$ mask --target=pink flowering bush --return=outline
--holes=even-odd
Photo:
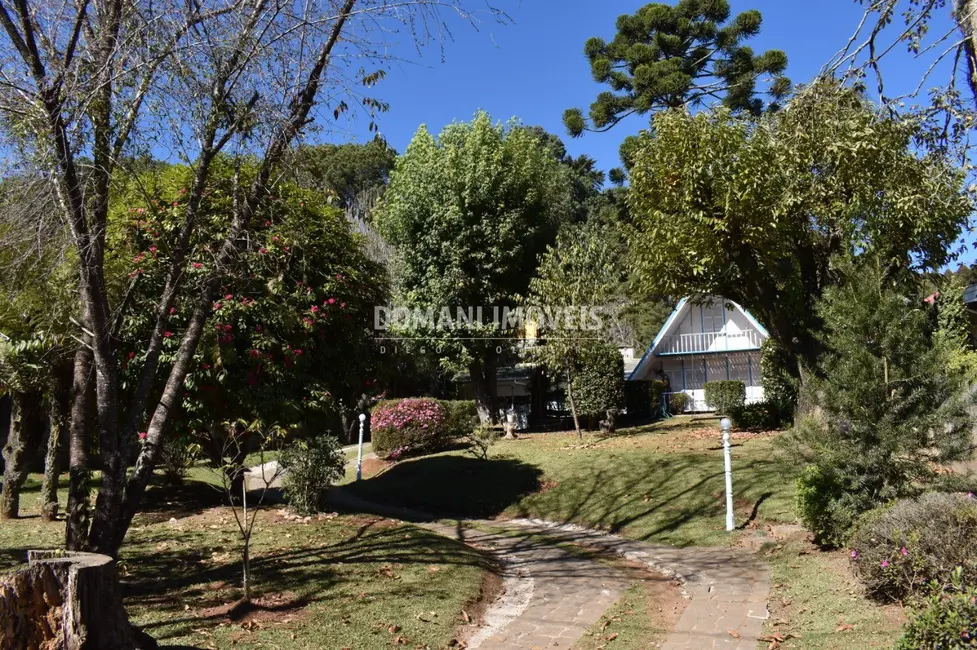
[[[449,438],[447,409],[436,400],[428,398],[408,398],[399,400],[388,400],[378,403],[372,412],[371,421],[372,442],[374,451],[382,457],[392,457],[396,451],[397,459],[409,451],[413,453],[435,451],[443,447]]]
[[[946,588],[950,576],[957,567],[965,584],[977,585],[977,499],[965,495],[933,492],[914,498],[900,500],[885,508],[867,513],[861,520],[851,540],[851,563],[856,574],[863,583],[869,596],[884,602],[919,600],[929,595],[935,587],[938,591]]]

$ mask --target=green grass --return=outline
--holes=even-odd
[[[282,516],[276,506],[261,511],[252,541],[253,592],[260,607],[247,619],[231,620],[226,607],[240,597],[241,543],[230,510],[219,506],[220,492],[193,481],[178,490],[150,489],[144,511],[134,520],[120,558],[125,600],[131,619],[164,645],[187,645],[203,648],[277,648],[283,650],[334,648],[378,649],[392,647],[397,636],[408,647],[446,648],[461,622],[460,612],[479,596],[486,573],[494,568],[480,552],[411,525],[370,516],[324,516],[305,522]],[[64,522],[44,523],[38,517],[38,477],[30,477],[22,501],[23,518],[0,524],[0,566],[7,568],[23,563],[27,549],[57,547],[63,542]]]
[[[763,557],[772,570],[774,586],[770,602],[771,617],[766,626],[766,633],[779,635],[786,638],[780,647],[786,650],[847,650],[851,648],[891,648],[900,635],[900,628],[906,617],[906,611],[896,605],[880,606],[864,599],[859,585],[849,571],[847,551],[819,552],[806,543],[793,540],[765,553]]]
[[[492,447],[489,461],[479,461],[459,450],[402,462],[378,476],[356,484],[350,488],[363,497],[426,511],[441,516],[528,516],[586,525],[641,539],[679,545],[724,545],[736,540],[724,531],[724,488],[723,461],[716,420],[680,418],[650,426],[626,430],[608,439],[588,433],[581,443],[573,433],[527,435],[515,441],[501,441]],[[772,437],[756,437],[735,442],[732,450],[737,521],[741,525],[753,516],[772,521],[792,521],[792,483],[772,460]]]

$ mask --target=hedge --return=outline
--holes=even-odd
[[[583,366],[572,381],[573,396],[577,413],[581,416],[593,418],[604,418],[608,409],[620,408],[624,402],[623,359],[618,349],[609,345],[598,345],[586,355]]]
[[[704,384],[705,402],[719,415],[726,415],[735,407],[744,405],[746,396],[746,387],[744,382],[739,380],[723,380],[719,381],[709,381]]]
[[[459,438],[467,436],[473,432],[479,421],[476,405],[473,400],[440,400],[439,403],[444,406],[447,412],[447,435],[451,438]]]
[[[734,427],[739,430],[764,431],[779,429],[785,423],[779,405],[766,401],[749,404],[740,405],[730,408],[728,414],[732,421]]]
[[[672,415],[676,415],[684,413],[688,407],[691,401],[689,395],[683,392],[676,392],[669,395],[669,410]]]

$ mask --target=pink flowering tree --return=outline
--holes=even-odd
[[[226,435],[247,435],[275,428],[313,433],[336,430],[340,405],[354,403],[361,393],[374,387],[380,366],[371,331],[374,307],[386,301],[386,271],[365,256],[358,235],[352,232],[344,216],[322,195],[287,184],[276,187],[234,263],[220,270],[223,282],[197,349],[168,435],[171,440],[197,440],[219,466],[228,464],[221,450],[235,448],[242,463],[253,444],[226,445]],[[171,260],[162,233],[177,229],[191,170],[175,166],[150,188],[141,186],[115,223],[118,236],[130,243],[125,259],[115,260],[130,304],[121,333],[127,392],[133,393],[142,362],[138,345],[154,322],[151,300],[158,294]],[[157,380],[164,381],[195,308],[196,285],[213,273],[219,233],[203,228],[195,232],[184,287],[188,299],[177,300],[171,311]],[[236,183],[230,169],[203,199],[202,211],[217,216],[234,202]],[[129,442],[138,450],[138,438]]]

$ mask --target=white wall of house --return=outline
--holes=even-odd
[[[684,392],[691,397],[690,411],[707,411],[703,387],[708,380],[742,380],[746,386],[747,404],[763,400],[759,347],[768,335],[757,327],[740,307],[726,301],[716,299],[709,303],[701,305],[685,302],[659,335],[657,342],[646,354],[646,358],[631,378],[639,380],[657,379],[662,372],[667,376],[672,392]]]

